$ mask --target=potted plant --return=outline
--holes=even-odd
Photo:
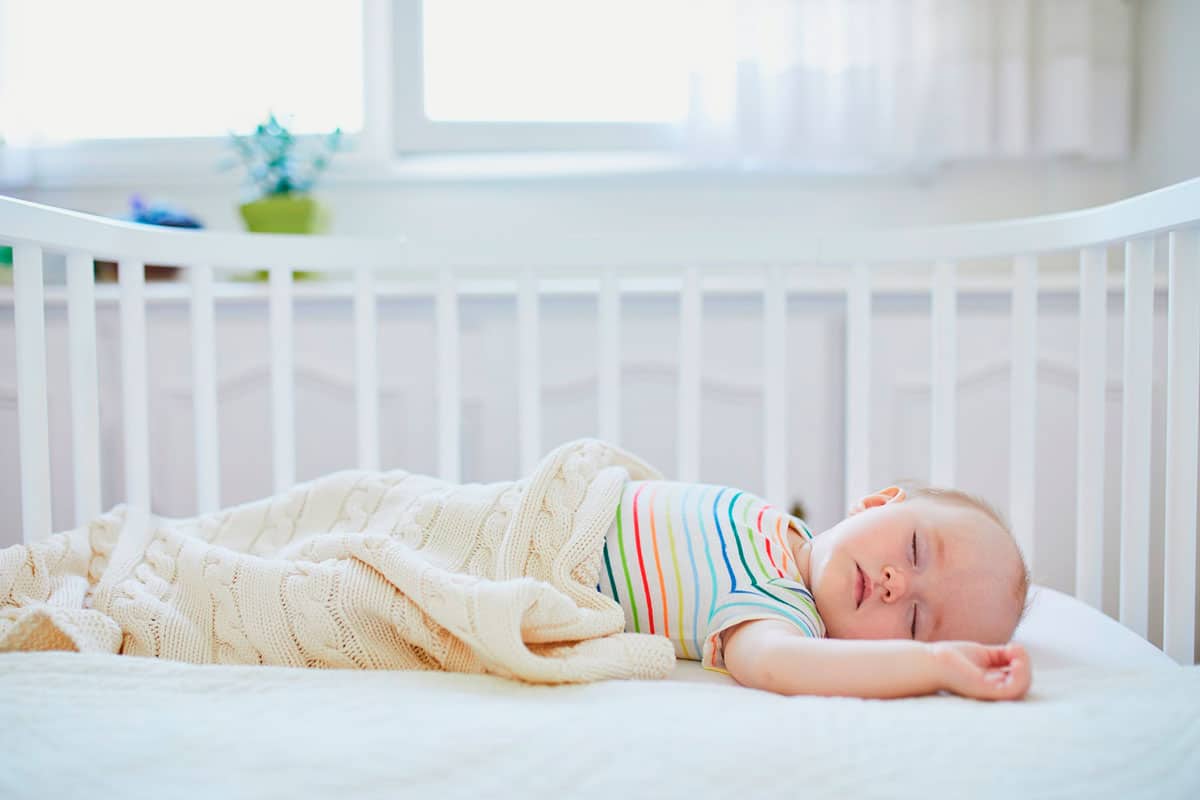
[[[264,123],[258,125],[251,135],[241,136],[231,132],[231,142],[246,167],[250,200],[240,205],[240,211],[248,229],[254,232],[293,233],[317,233],[327,230],[330,217],[328,210],[311,195],[314,183],[328,165],[330,157],[341,146],[341,128],[336,129],[326,137],[323,149],[303,159],[295,151],[298,139],[272,113]],[[235,161],[227,163],[227,167],[237,165]]]

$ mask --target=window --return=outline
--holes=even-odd
[[[684,0],[506,0],[500,3],[471,0],[398,0],[395,5],[396,81],[395,138],[400,151],[459,150],[589,150],[669,147],[687,113],[689,63],[672,45]]]
[[[184,5],[148,0],[110,0],[82,3],[71,0],[0,0],[0,110],[0,131],[10,144],[50,144],[76,140],[195,137],[224,137],[229,130],[248,131],[272,110],[290,118],[296,132],[358,131],[363,121],[362,5],[342,0],[308,0],[301,6],[289,0],[208,0]]]
[[[671,148],[694,164],[858,171],[917,169],[952,161],[1067,156],[1104,160],[1128,156],[1132,11],[1128,2],[1012,3],[1003,0],[917,4],[912,8],[886,0],[771,0],[570,0],[396,0],[396,141],[400,150],[455,149],[500,150]]]
[[[903,14],[889,0],[779,0],[767,3],[715,0],[214,0],[183,5],[151,0],[0,0],[0,145],[0,185],[67,185],[91,179],[128,183],[148,177],[214,181],[215,165],[231,155],[226,132],[249,130],[272,110],[300,134],[344,130],[349,151],[334,162],[330,177],[419,173],[427,163],[392,169],[396,155],[480,152],[590,151],[589,155],[527,159],[530,163],[593,159],[648,167],[757,166],[850,171],[923,167],[952,160],[1056,156],[1125,157],[1129,143],[1131,9],[1123,2],[1032,4],[989,0],[974,4],[925,4]],[[1092,31],[1081,54],[1077,31]],[[453,173],[466,158],[443,161]]]
[[[433,121],[540,122],[622,122],[669,123],[682,121],[687,112],[687,67],[665,43],[672,41],[673,3],[638,0],[611,0],[564,3],[559,0],[508,0],[503,3],[480,3],[473,0],[439,0],[422,4],[424,114]]]

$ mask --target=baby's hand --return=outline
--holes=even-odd
[[[1011,700],[1023,697],[1031,685],[1031,664],[1023,645],[1011,643],[1004,645],[989,646],[967,641],[945,641],[931,644],[943,689],[968,697],[989,700]]]

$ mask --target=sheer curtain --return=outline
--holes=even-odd
[[[702,0],[688,6],[687,38],[691,45],[690,109],[684,137],[691,154],[702,163],[785,163],[817,168],[910,167],[960,160],[1023,157],[1072,156],[1101,160],[1125,158],[1130,150],[1132,76],[1132,7],[1126,0]]]

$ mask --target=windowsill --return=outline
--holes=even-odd
[[[664,150],[504,152],[454,152],[386,157],[353,150],[335,155],[328,171],[318,180],[318,188],[418,184],[475,184],[660,186],[665,185],[740,187],[844,186],[880,182],[925,186],[950,173],[1031,168],[1048,171],[1121,169],[1127,161],[1095,161],[1064,157],[1031,157],[906,164],[854,163],[796,167],[735,163],[699,165],[686,157]],[[89,143],[52,146],[33,151],[0,148],[0,192],[34,192],[45,190],[218,187],[236,191],[244,176],[242,167],[221,171],[217,165],[231,158],[227,144],[218,140],[194,140]]]
[[[387,165],[386,176],[375,176],[375,180],[450,182],[519,182],[596,180],[623,181],[648,179],[745,181],[754,182],[792,182],[798,179],[903,177],[926,180],[936,171],[935,167],[897,169],[858,165],[817,168],[763,167],[737,164],[699,165],[683,156],[653,152],[546,152],[542,153],[470,153],[412,156],[394,160]],[[354,176],[346,175],[342,180],[353,181]]]
[[[935,165],[896,167],[862,164],[796,168],[735,164],[699,165],[682,156],[660,151],[546,152],[454,153],[395,157],[383,160],[354,152],[339,154],[317,185],[324,187],[401,184],[588,183],[708,183],[764,185],[783,185],[804,182],[884,179],[928,182],[942,169]],[[230,154],[211,142],[191,142],[168,149],[157,144],[140,148],[83,145],[55,147],[32,153],[0,150],[0,192],[103,188],[139,186],[236,187],[242,179],[242,168],[220,172],[216,165]]]

